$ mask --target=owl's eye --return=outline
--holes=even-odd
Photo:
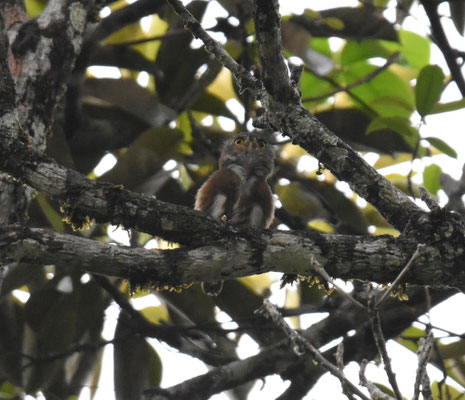
[[[262,140],[259,140],[258,143],[259,148],[264,149],[266,146],[266,142]]]
[[[240,145],[244,143],[244,139],[242,138],[237,138],[234,140],[234,144],[236,145]]]

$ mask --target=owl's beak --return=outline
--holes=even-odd
[[[255,144],[255,148],[256,146],[255,140],[247,140],[246,139],[245,144],[249,151],[253,151],[252,150]]]

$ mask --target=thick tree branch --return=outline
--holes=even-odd
[[[373,237],[346,235],[325,235],[313,232],[265,232],[253,240],[238,237],[223,240],[214,244],[196,248],[183,248],[171,250],[149,250],[116,246],[72,235],[60,234],[43,229],[21,227],[17,225],[0,227],[0,261],[5,262],[18,261],[41,264],[63,264],[81,271],[122,278],[154,285],[155,287],[176,286],[197,282],[230,279],[273,271],[305,275],[313,275],[315,271],[312,260],[316,259],[332,277],[344,279],[358,279],[383,283],[390,283],[395,279],[416,249],[416,240],[409,238]],[[437,249],[433,247],[425,247],[412,264],[403,282],[410,284],[427,284],[437,286],[465,286],[465,272],[452,273],[444,264]]]
[[[419,215],[423,213],[407,196],[379,174],[369,165],[350,147],[330,131],[322,124],[302,105],[299,93],[291,87],[288,80],[281,80],[280,88],[267,87],[268,95],[263,102],[268,112],[267,117],[272,126],[292,138],[294,143],[301,146],[326,166],[340,180],[348,182],[352,189],[377,208],[380,212],[393,226],[402,231],[409,219]],[[258,48],[264,73],[271,80],[281,79],[283,72],[277,73],[274,61],[277,57],[282,57],[283,51],[281,41],[277,39],[280,35],[280,21],[277,1],[271,2],[257,0],[255,10],[255,23]],[[261,15],[268,15],[266,19]]]
[[[76,59],[81,50],[83,36],[89,16],[94,6],[94,1],[55,0],[49,2],[41,15],[36,19],[32,19],[20,24],[13,24],[7,32],[10,40],[11,47],[10,68],[16,83],[16,92],[19,116],[21,125],[30,129],[29,134],[36,150],[43,152],[45,148],[47,135],[52,125],[55,106],[62,96]]]
[[[10,73],[8,62],[8,43],[6,35],[0,31],[0,132],[7,132],[8,141],[13,141],[17,134],[22,134],[17,130],[19,120],[15,104],[15,91],[14,82]],[[24,195],[29,191],[20,185],[6,174],[0,172],[0,224],[14,223],[25,219],[26,211],[29,204],[28,195]],[[4,3],[5,12],[9,17],[10,20],[15,18],[9,14],[11,13],[15,14],[14,7]]]
[[[197,241],[205,243],[218,240],[219,237],[229,237],[237,235],[238,229],[219,220],[206,217],[199,212],[169,203],[159,201],[152,197],[132,192],[108,183],[90,180],[72,169],[65,168],[46,156],[42,155],[31,149],[25,139],[18,138],[18,132],[11,128],[16,126],[13,120],[7,120],[11,123],[0,131],[0,170],[8,173],[30,186],[62,202],[62,209],[68,221],[78,228],[84,226],[92,219],[97,222],[121,225],[128,229],[133,228],[139,231],[161,236],[165,239],[185,244],[190,244]]]

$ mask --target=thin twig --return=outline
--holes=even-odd
[[[293,345],[294,352],[301,357],[304,353],[308,353],[312,355],[315,361],[321,365],[333,375],[338,378],[342,385],[346,385],[351,391],[362,399],[369,400],[354,384],[347,379],[342,371],[338,367],[327,360],[308,340],[293,329],[285,322],[275,305],[272,304],[269,300],[265,299],[261,308],[256,311],[257,312],[269,316],[273,321],[276,324],[283,330]]]
[[[374,116],[379,116],[378,112],[362,99],[350,90],[343,87],[336,81],[330,77],[325,75],[320,74],[312,69],[307,65],[305,63],[304,68],[306,71],[310,72],[319,78],[329,83],[339,91],[344,91],[352,98],[361,104],[370,114]],[[327,97],[327,94],[325,94],[324,97],[318,96],[310,98],[302,99],[302,102],[314,101],[323,99]]]
[[[409,192],[413,198],[416,198],[415,194],[413,191],[413,187],[411,177],[412,179],[413,173],[413,165],[416,158],[418,154],[418,152],[420,145],[421,139],[419,138],[416,142],[415,147],[412,154],[412,160],[410,164],[410,170],[407,176],[407,180],[408,188]]]
[[[86,343],[73,346],[68,349],[61,352],[51,353],[45,356],[32,356],[25,354],[21,356],[29,360],[29,362],[21,366],[21,370],[25,370],[31,366],[37,364],[50,362],[66,358],[75,354],[75,353],[88,352],[96,351],[109,344],[114,344],[119,341],[121,341],[134,336],[132,332],[131,333],[122,337],[111,339],[113,340],[101,340],[94,342],[90,343]]]
[[[430,360],[431,356],[434,339],[431,328],[430,328],[428,332],[426,337],[420,338],[420,344],[417,352],[418,356],[418,364],[415,383],[414,388],[414,393],[413,400],[418,400],[420,393],[420,386],[423,398],[429,400],[433,398],[431,393],[430,386],[429,378],[427,374],[426,368]]]
[[[343,357],[344,351],[344,347],[343,342],[342,342],[338,344],[335,356],[336,360],[337,366],[342,373],[343,373],[344,367]],[[351,390],[345,382],[341,382],[344,395],[350,400],[354,400]]]
[[[431,211],[439,211],[441,208],[439,204],[436,201],[428,192],[424,187],[420,187],[419,189],[421,198],[425,203]]]
[[[173,37],[185,35],[189,35],[190,33],[182,29],[179,29],[175,30],[169,31],[161,35],[157,35],[140,39],[129,41],[124,42],[116,43],[113,45],[118,47],[125,46],[129,46],[147,43],[148,42],[162,40]]]
[[[222,64],[232,72],[236,79],[241,91],[248,90],[252,91],[257,97],[261,97],[264,89],[262,83],[254,77],[233,59],[229,53],[207,33],[196,19],[184,6],[180,0],[166,0],[183,21],[185,28],[189,30],[193,35],[204,43],[206,51],[214,55],[221,64]]]
[[[369,392],[372,399],[385,400],[394,400],[394,398],[383,392],[376,386],[366,378],[365,373],[366,367],[368,363],[368,362],[365,358],[360,365],[359,377],[361,385],[362,385],[367,388]]]
[[[461,339],[465,339],[465,334],[461,334],[455,333],[449,330],[439,327],[432,325],[428,322],[428,323],[423,322],[419,320],[416,321],[416,322],[426,326],[431,326],[432,330],[433,329],[439,330],[446,333],[451,337],[456,337]]]
[[[372,330],[376,345],[383,361],[386,373],[397,400],[404,400],[399,389],[396,379],[395,374],[392,369],[391,361],[387,351],[385,339],[382,331],[380,318],[378,310],[374,304],[374,294],[372,289],[369,290],[369,298],[368,302],[369,314]]]
[[[405,266],[394,281],[381,297],[376,303],[374,307],[377,310],[389,294],[398,284],[410,268],[412,264],[415,259],[419,254],[420,250],[426,246],[423,244],[418,244],[416,249],[415,251]]]
[[[344,297],[357,306],[365,310],[366,310],[366,306],[365,306],[357,300],[349,293],[345,291],[338,285],[336,283],[329,275],[321,264],[312,256],[310,261],[315,271],[319,274],[327,281]]]
[[[399,59],[399,53],[394,53],[388,58],[384,64],[375,70],[363,77],[347,85],[339,87],[331,91],[321,95],[306,98],[302,99],[302,102],[306,102],[322,100],[326,98],[334,95],[341,92],[347,92],[355,87],[362,85],[369,82],[377,76],[384,71],[391,65]],[[323,76],[316,74],[320,78]],[[311,72],[315,74],[312,70]]]

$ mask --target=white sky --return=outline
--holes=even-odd
[[[454,160],[446,156],[435,156],[434,161],[442,167],[443,171],[458,179],[461,173],[462,166],[465,161],[464,131],[465,111],[461,110],[444,114],[428,116],[425,125],[420,128],[422,137],[435,136],[440,138],[457,150],[459,159]],[[163,361],[163,370],[162,387],[168,387],[208,371],[200,361],[179,353],[165,344],[152,340],[152,342]],[[417,361],[416,356],[395,343],[389,343],[388,348],[402,393],[407,398],[412,397]],[[456,318],[465,307],[465,295],[457,295],[433,309],[430,314],[432,324],[459,333],[465,332],[465,318]],[[358,1],[338,0],[317,1],[293,0],[281,0],[281,13],[286,14],[292,11],[300,13],[307,7],[317,10],[341,6],[357,6]],[[347,399],[341,393],[340,382],[327,373],[304,399]],[[273,376],[265,379],[265,384],[257,382],[248,399],[259,400],[269,400],[277,397],[289,384],[283,384],[279,377]],[[107,400],[113,398],[113,380],[111,367],[112,361],[112,346],[107,346],[102,374],[96,400]],[[423,34],[429,33],[423,29],[429,25],[421,7],[414,7],[411,12],[414,17],[407,17],[404,28]],[[457,33],[450,19],[443,18],[442,21],[453,46],[458,49],[465,50],[465,39]],[[368,379],[388,385],[383,369],[371,364],[367,370]],[[115,324],[114,318],[118,311],[116,306],[112,306],[107,312],[108,316],[104,337],[111,340]],[[460,99],[460,94],[453,83],[443,94],[440,102],[448,102]],[[253,354],[258,350],[256,345],[251,339],[244,338],[241,352],[244,356]],[[439,50],[433,44],[431,63],[437,64],[447,71],[447,66]],[[347,375],[354,383],[358,383],[358,365],[350,364],[346,369]],[[143,308],[148,304],[155,305],[156,298],[152,295],[149,300],[132,300],[136,307]],[[221,6],[211,1],[208,12],[214,17],[221,13]],[[443,376],[431,366],[429,370],[431,381],[440,380]],[[272,300],[282,305],[284,291],[276,291]],[[416,164],[416,170],[420,171],[433,160],[426,160]],[[440,14],[449,15],[448,7],[444,2],[440,7]],[[93,74],[115,74],[115,70],[104,72],[93,67]],[[228,399],[225,393],[211,397],[215,400]],[[89,396],[88,391],[84,391],[79,400],[86,400]],[[214,25],[207,17],[204,21],[204,26]],[[146,75],[140,74],[141,83],[147,79]],[[410,162],[400,168],[410,170]],[[223,10],[223,16],[227,15]]]

